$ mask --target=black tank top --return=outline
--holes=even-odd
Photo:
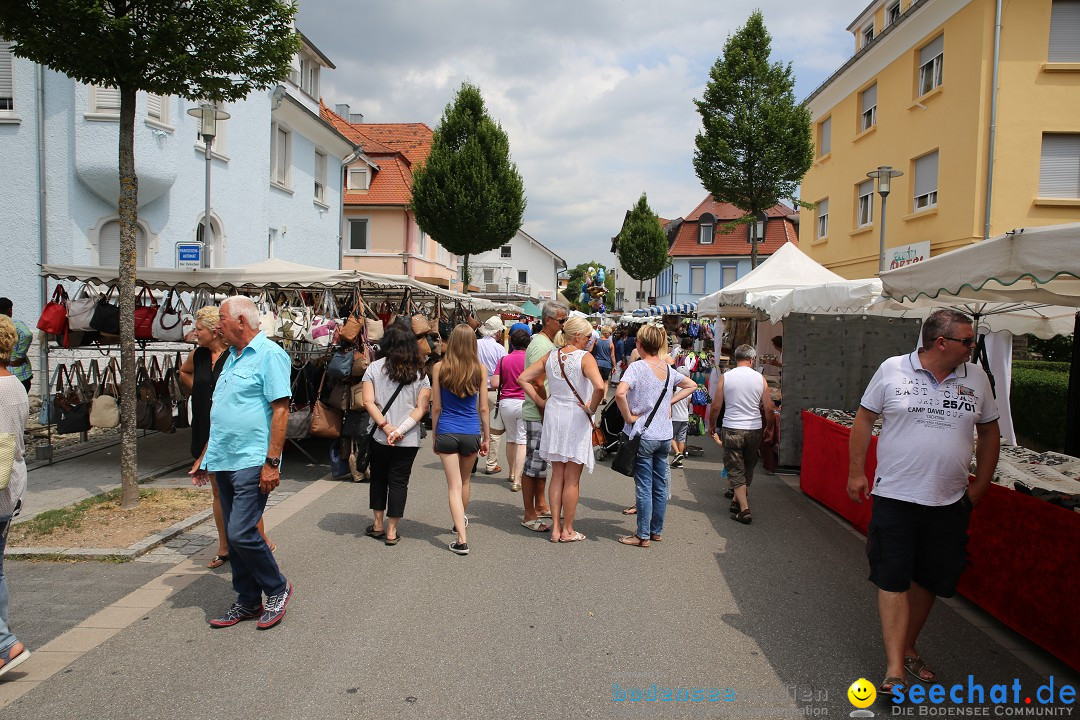
[[[190,420],[191,430],[191,449],[192,457],[197,458],[201,455],[209,439],[210,415],[213,394],[217,379],[228,356],[228,348],[220,354],[216,363],[211,364],[212,355],[209,348],[199,347],[194,350],[193,357],[194,370],[191,394],[192,416]]]

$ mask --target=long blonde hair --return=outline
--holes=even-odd
[[[475,334],[468,324],[458,324],[452,331],[448,339],[446,351],[440,366],[439,383],[457,396],[463,398],[478,394],[483,382]]]

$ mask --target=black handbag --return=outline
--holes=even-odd
[[[61,434],[83,433],[90,429],[89,415],[90,411],[90,404],[84,396],[71,370],[58,374],[56,393],[53,405],[53,413],[56,423],[56,433]],[[67,380],[67,389],[63,388],[65,376]]]
[[[667,393],[670,376],[670,367],[666,367],[665,382],[661,392],[640,433],[630,438],[625,430],[619,433],[619,447],[612,462],[612,469],[625,476],[634,477],[636,473],[637,458],[642,434],[647,430]]]
[[[90,326],[95,330],[99,332],[119,335],[120,331],[120,312],[118,307],[109,302],[109,298],[116,289],[114,285],[107,293],[103,294],[98,301],[93,314],[90,320]]]

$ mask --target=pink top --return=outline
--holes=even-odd
[[[524,350],[516,350],[502,358],[497,370],[502,386],[501,398],[506,399],[525,399],[525,391],[517,384],[517,379],[525,367],[526,354]]]

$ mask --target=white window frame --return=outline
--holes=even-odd
[[[427,258],[427,236],[425,232],[418,227],[418,239],[417,244],[419,257]]]
[[[270,176],[270,185],[291,192],[292,139],[290,129],[278,123],[272,123],[271,171]],[[284,154],[279,148],[284,142]],[[280,166],[284,161],[284,168]],[[284,160],[280,159],[283,154]]]
[[[721,288],[725,287],[737,281],[737,266],[730,264],[721,265],[721,280],[722,284]],[[727,279],[730,271],[731,277],[731,282],[729,283]]]
[[[512,245],[507,244],[500,247],[500,257],[506,259],[512,257]]]
[[[300,58],[299,79],[298,88],[312,99],[319,100],[320,67],[319,62],[310,56],[301,54]]]
[[[917,192],[926,182],[920,175],[918,171],[918,165],[920,161],[931,156],[935,156],[935,176],[932,190],[925,188],[925,192],[913,196],[913,212],[921,212],[936,207],[938,202],[938,195],[940,168],[940,156],[937,151],[919,157],[914,161],[912,170],[913,180],[913,193]]]
[[[482,271],[483,282],[485,286],[495,284],[495,273],[494,268],[483,268]]]
[[[13,55],[10,49],[11,42],[0,38],[0,122],[8,122],[17,121],[14,87],[14,66]]]
[[[943,60],[944,48],[942,44],[942,51],[920,65],[918,71],[918,95],[921,97],[931,92],[943,84]],[[930,42],[935,42],[937,38]],[[944,37],[940,35],[937,37]]]
[[[326,193],[328,157],[326,152],[319,148],[315,148],[314,152],[313,187],[313,198],[315,202],[327,208]]]
[[[348,190],[368,190],[370,186],[369,183],[370,172],[368,167],[365,166],[361,167],[350,167],[347,174]],[[361,181],[356,178],[363,178]]]
[[[527,270],[517,270],[517,283],[526,285],[529,283]]]
[[[828,234],[828,221],[829,215],[828,198],[824,198],[816,203],[817,217],[817,239],[827,238]]]
[[[206,243],[203,239],[203,234],[205,229],[204,214],[200,212],[193,235],[194,242],[203,242],[203,268],[218,268],[226,266],[225,260],[226,242],[221,219],[211,210],[210,218],[211,232],[212,236],[210,242]]]
[[[706,266],[703,264],[693,264],[689,266],[689,274],[690,294],[696,297],[700,297],[705,295],[706,278]]]
[[[863,28],[861,32],[862,44],[864,48],[874,40],[874,25],[872,21],[871,23]]]
[[[371,225],[369,218],[363,218],[351,217],[346,219],[347,225],[347,231],[343,240],[343,255],[348,256],[360,256],[369,255],[371,246],[371,235],[370,231]],[[352,236],[354,224],[363,224],[365,231],[364,243],[365,247],[362,249],[354,249],[352,246]]]
[[[862,228],[872,226],[873,222],[873,209],[874,185],[873,180],[869,180],[863,182],[856,186],[856,193],[857,197],[856,210],[857,210],[856,221],[857,228]],[[868,188],[868,192],[861,192],[863,188]]]
[[[1042,138],[1038,198],[1066,198],[1071,199],[1080,198],[1080,133],[1043,133]]]
[[[902,14],[901,5],[901,0],[895,0],[895,2],[887,6],[885,12],[885,25],[888,26],[894,24],[899,19]]]
[[[715,225],[711,223],[703,223],[699,225],[699,232],[698,243],[704,245],[709,245],[714,243],[714,233]]]
[[[158,236],[151,233],[148,225],[142,219],[138,219],[136,235],[137,251],[136,267],[154,267],[154,260],[157,252]],[[109,224],[115,222],[119,226],[120,220],[119,215],[111,215],[100,219],[95,227],[91,228],[88,234],[88,238],[93,251],[93,260],[96,265],[102,265],[101,256],[101,237],[103,232]],[[138,237],[141,232],[143,239],[143,264],[138,264]]]
[[[89,120],[114,122],[118,122],[120,117],[120,90],[116,88],[106,88],[101,86],[89,85],[89,108],[84,117]],[[115,97],[115,106],[112,104]]]
[[[171,96],[147,93],[147,110],[146,125],[170,131],[174,129],[172,125],[171,110]],[[155,103],[157,112],[156,116],[153,114],[155,109]]]
[[[877,83],[875,83],[859,93],[860,107],[862,110],[860,118],[860,131],[864,131],[868,130],[876,125],[877,87]],[[866,94],[866,93],[873,91],[874,95],[874,104],[866,109],[864,98]]]

